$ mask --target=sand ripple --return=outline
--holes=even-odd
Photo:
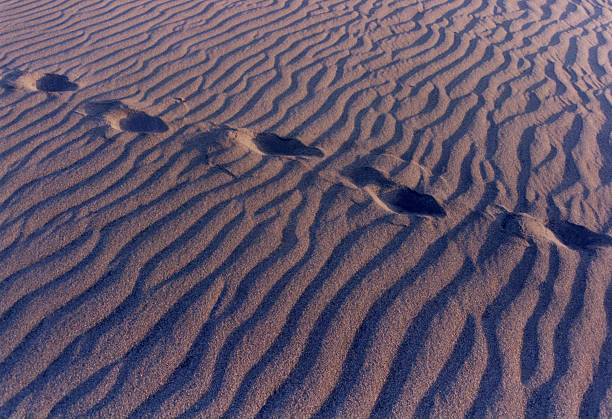
[[[480,1],[331,1],[7,0],[0,9],[0,417],[102,417],[145,416],[222,417],[430,417],[612,416],[612,6],[603,0]]]

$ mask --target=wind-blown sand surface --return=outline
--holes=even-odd
[[[608,0],[435,1],[313,0],[218,1],[172,0],[0,0],[0,417],[101,417],[146,416],[221,417],[351,417],[612,416],[612,6]]]

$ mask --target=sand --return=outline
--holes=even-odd
[[[147,0],[0,0],[0,417],[539,417],[612,417],[612,7],[607,0],[449,1],[300,0]]]

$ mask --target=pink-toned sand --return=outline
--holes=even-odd
[[[612,5],[609,0],[439,0],[245,0],[0,0],[0,417],[442,417],[612,417]]]

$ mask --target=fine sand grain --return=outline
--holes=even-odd
[[[0,0],[0,417],[434,417],[612,417],[612,6],[609,0],[388,0]]]

